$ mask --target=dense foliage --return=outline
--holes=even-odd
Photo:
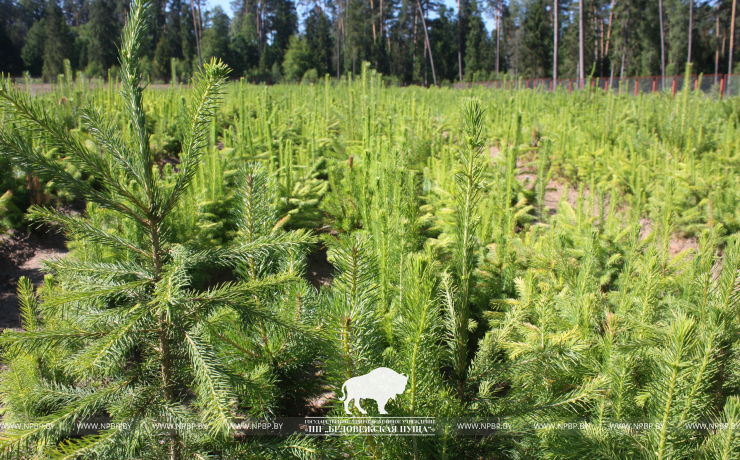
[[[207,11],[204,1],[157,0],[141,45],[144,57],[140,68],[152,81],[187,80],[214,55],[232,68],[231,77],[276,81],[330,76],[359,75],[362,61],[371,62],[372,68],[395,82],[427,84],[500,78],[504,75],[529,78],[552,76],[556,28],[558,32],[558,78],[575,78],[578,74],[580,45],[582,41],[584,75],[610,76],[671,75],[682,73],[687,62],[692,62],[696,73],[730,73],[738,37],[731,16],[733,0],[517,0],[462,0],[455,2],[382,0],[321,2],[299,2],[292,0],[233,1],[231,19],[219,5]],[[115,52],[130,0],[1,0],[0,5],[0,70],[20,77],[23,70],[52,82],[63,72],[63,59],[70,59],[73,71],[83,71],[88,77],[107,76],[106,70],[119,71]],[[579,22],[583,23],[583,35],[579,34]],[[459,9],[448,7],[456,2]]]
[[[675,98],[658,95],[632,97],[587,90],[575,94],[387,87],[367,64],[356,82],[270,87],[223,83],[228,69],[216,60],[206,64],[191,88],[142,91],[137,66],[148,13],[138,2],[123,33],[120,86],[85,90],[81,83],[64,78],[51,94],[34,97],[4,80],[1,86],[0,168],[13,194],[3,199],[21,211],[35,200],[24,218],[4,204],[3,215],[63,230],[73,251],[67,258],[46,261],[47,280],[37,289],[24,279],[19,286],[24,329],[1,334],[5,369],[0,376],[3,424],[0,448],[4,458],[429,458],[656,458],[737,458],[740,448],[735,424],[740,422],[740,343],[737,338],[740,254],[738,100],[717,101],[687,88]],[[460,436],[452,424],[433,437],[243,437],[234,423],[266,417],[306,415],[308,400],[320,400],[319,413],[342,416],[344,407],[338,397],[343,381],[383,365],[409,376],[406,391],[387,404],[388,413],[399,416],[434,416],[443,419],[499,417],[510,425],[488,436]],[[314,269],[307,254],[324,249],[335,270],[330,285],[317,290],[300,276]],[[70,216],[56,206],[68,198],[86,201],[84,216]],[[108,430],[80,434],[76,422],[111,422]],[[556,423],[577,421],[565,431]]]

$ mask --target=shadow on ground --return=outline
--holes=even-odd
[[[44,276],[41,271],[42,261],[51,257],[63,257],[68,253],[63,235],[52,232],[47,233],[43,230],[34,231],[27,233],[13,229],[10,232],[0,235],[0,329],[20,327],[20,314],[16,292],[18,279],[24,276],[30,279],[34,285],[39,286],[43,281]]]

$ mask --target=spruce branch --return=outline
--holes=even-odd
[[[143,191],[146,186],[145,178],[142,175],[142,170],[136,163],[134,159],[134,155],[129,146],[124,143],[119,134],[117,129],[112,122],[106,120],[100,111],[88,106],[81,110],[83,121],[87,127],[90,133],[104,151],[108,153],[117,166],[121,168],[122,176],[128,180],[133,178]],[[143,202],[131,192],[127,190],[121,193],[130,200],[142,211],[146,211],[146,203]]]
[[[64,230],[71,236],[76,236],[83,239],[125,251],[132,251],[150,259],[151,255],[144,250],[136,242],[128,240],[127,238],[105,230],[91,223],[89,219],[74,217],[65,214],[59,210],[38,206],[32,206],[28,211],[29,216],[32,220],[54,226],[60,227]]]
[[[197,166],[204,153],[207,142],[208,128],[224,93],[224,84],[229,71],[228,67],[223,63],[213,58],[210,63],[204,65],[202,73],[197,73],[192,83],[193,89],[193,102],[187,110],[187,127],[181,155],[180,171],[178,172],[174,187],[162,205],[157,207],[158,215],[164,215],[171,210],[197,172]]]
[[[134,210],[129,208],[105,191],[98,191],[89,184],[75,177],[64,169],[60,163],[43,155],[40,150],[35,149],[24,140],[18,132],[12,132],[0,131],[0,153],[10,158],[12,162],[21,166],[41,177],[46,178],[70,187],[74,193],[103,208],[112,210],[128,216],[136,222],[143,223],[144,218]]]
[[[199,403],[203,408],[202,416],[207,422],[213,435],[225,435],[232,431],[232,421],[235,416],[233,408],[235,404],[236,398],[232,391],[229,379],[218,366],[218,361],[211,347],[196,334],[191,332],[185,332],[184,336],[186,347],[195,376]]]
[[[111,399],[116,397],[129,382],[125,381],[112,382],[107,387],[80,397],[53,414],[43,418],[35,420],[36,428],[26,430],[8,429],[0,437],[0,458],[7,459],[15,459],[18,452],[29,449],[39,451],[55,443],[58,438],[69,433],[74,421],[90,417],[94,415],[108,403]]]
[[[21,277],[18,282],[18,298],[22,321],[22,325],[25,331],[35,331],[38,329],[39,325],[38,299],[30,279],[25,277]]]
[[[50,258],[43,261],[46,270],[58,273],[71,274],[82,277],[84,280],[93,279],[104,281],[110,281],[131,278],[153,281],[153,275],[151,270],[134,261],[97,262],[83,261],[72,258]]]

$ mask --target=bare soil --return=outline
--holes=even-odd
[[[307,255],[307,262],[306,271],[304,278],[315,287],[319,289],[323,286],[327,287],[331,285],[334,275],[335,268],[327,259],[327,248],[323,245]]]
[[[691,249],[695,251],[698,250],[698,239],[695,237],[684,238],[675,234],[671,236],[671,240],[669,246],[669,252],[671,256],[675,256],[684,251],[688,249]]]
[[[535,167],[531,165],[533,158],[523,155],[517,159],[517,167],[519,174],[516,175],[518,181],[522,182],[529,191],[535,186],[537,172]],[[551,215],[555,213],[562,196],[566,188],[565,184],[555,179],[551,179],[547,186],[545,194],[545,206],[550,209]],[[571,186],[568,191],[567,201],[571,206],[575,206],[579,192]],[[497,145],[488,145],[489,156],[493,159],[498,158],[501,154],[501,148]]]
[[[49,83],[31,83],[27,88],[22,79],[17,79],[15,84],[27,91],[29,91],[33,94],[43,94],[51,92],[57,85],[56,83],[53,85]],[[167,90],[171,87],[169,84],[148,84],[147,89]],[[88,89],[92,89],[98,86],[98,82],[89,82]],[[108,84],[104,82],[103,87],[107,90]],[[64,101],[59,101],[60,105],[64,103]],[[77,87],[75,82],[75,88]]]
[[[684,251],[690,249],[694,251],[698,250],[698,239],[695,237],[683,237],[675,233],[671,235],[669,246],[669,253],[671,257],[675,256]],[[646,238],[655,230],[655,224],[650,219],[643,217],[640,221],[641,228],[640,237],[641,240]],[[693,257],[691,254],[689,257]]]
[[[544,205],[553,212],[556,210],[566,189],[566,185],[553,179],[547,185],[544,198]],[[572,206],[577,205],[578,191],[572,187],[568,187],[568,194],[566,198],[567,202]]]
[[[566,189],[568,194],[565,199],[572,207],[576,207],[578,196],[578,189],[572,186],[567,187],[565,183],[554,178],[548,182],[544,198],[544,205],[550,210],[550,215],[554,215]],[[529,191],[534,187],[536,179],[536,169],[531,166],[532,159],[526,159],[522,155],[517,162],[518,173],[516,177]],[[698,249],[698,242],[696,237],[683,237],[673,233],[669,246],[670,255],[675,256],[688,249],[693,250]],[[650,219],[642,218],[640,222],[641,226],[641,239],[646,238],[653,229],[654,225]],[[501,152],[498,146],[488,145],[490,158],[499,157]],[[598,204],[594,203],[593,215],[598,215],[600,211]],[[584,198],[590,196],[590,191],[584,188]],[[604,208],[608,209],[609,199],[607,195]]]
[[[25,276],[30,279],[34,285],[38,286],[43,282],[42,261],[51,257],[63,257],[68,253],[63,235],[52,232],[46,232],[42,230],[28,233],[16,230],[12,230],[7,233],[0,235],[0,329],[20,327],[20,314],[16,292],[18,279]]]
[[[18,280],[24,276],[30,279],[35,286],[39,286],[43,281],[44,275],[41,270],[43,260],[53,257],[63,257],[68,253],[63,236],[57,233],[40,231],[26,233],[18,230],[12,230],[7,233],[0,235],[0,329],[20,327],[20,312],[16,293]],[[334,275],[334,266],[327,261],[326,247],[321,247],[308,254],[305,279],[318,289],[322,287],[331,285]]]

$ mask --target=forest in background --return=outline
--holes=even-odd
[[[143,48],[142,73],[152,81],[188,80],[197,68],[212,57],[222,58],[232,70],[231,78],[245,77],[260,81],[312,81],[326,74],[336,77],[358,74],[363,61],[393,82],[428,84],[514,77],[582,78],[586,76],[633,76],[681,74],[689,61],[695,73],[727,73],[734,67],[730,49],[735,49],[734,0],[459,0],[456,11],[432,0],[338,0],[334,1],[240,0],[232,1],[233,19],[219,6],[208,9],[207,1],[155,0]],[[70,59],[73,70],[83,72],[87,77],[118,75],[117,49],[130,1],[126,0],[0,0],[0,71],[18,76],[25,73],[51,81],[64,72],[64,59]],[[493,30],[489,32],[484,21],[492,20]]]

